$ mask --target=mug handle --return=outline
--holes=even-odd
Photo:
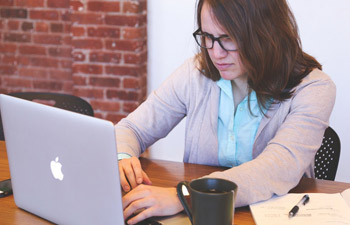
[[[189,218],[191,222],[191,224],[193,224],[192,217],[192,213],[183,194],[182,189],[183,186],[187,186],[186,187],[189,191],[189,182],[185,181],[181,181],[183,182],[178,183],[177,188],[177,194],[181,203],[183,206],[185,211]]]

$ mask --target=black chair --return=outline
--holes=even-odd
[[[38,102],[49,105],[59,108],[79,113],[91,116],[95,116],[93,110],[91,106],[88,102],[81,98],[73,95],[57,93],[35,92],[20,92],[16,93],[9,93],[8,95],[15,97],[32,101]],[[4,136],[2,124],[1,115],[0,116],[0,140],[4,140]]]
[[[334,181],[336,174],[338,166],[340,156],[340,152],[341,148],[340,140],[336,132],[329,126],[325,131],[322,144],[315,156],[315,165],[314,170],[316,179],[329,180]]]

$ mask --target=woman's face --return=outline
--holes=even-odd
[[[240,57],[238,51],[227,51],[222,48],[216,40],[212,49],[207,49],[209,55],[213,63],[218,70],[222,78],[226,80],[234,80],[238,78],[242,79],[242,78],[246,79],[245,70],[241,62]],[[226,35],[226,32],[222,29],[213,16],[209,7],[207,3],[204,3],[201,13],[201,27],[202,31],[213,35],[214,37],[218,37],[222,35]]]

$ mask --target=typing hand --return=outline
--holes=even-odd
[[[158,187],[146,185],[139,185],[123,197],[124,218],[129,218],[133,214],[140,211],[141,212],[127,221],[128,224],[135,224],[141,221],[154,216],[162,216],[173,215],[183,210],[181,203],[178,198],[176,188],[168,188]]]
[[[152,183],[147,174],[142,170],[140,162],[138,158],[136,157],[130,157],[132,158],[123,159],[119,161],[119,170],[122,189],[126,192],[129,192],[130,190],[143,183],[148,185],[152,184]]]

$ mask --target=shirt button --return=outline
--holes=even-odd
[[[238,110],[243,111],[244,110],[243,107],[239,107],[241,108]]]
[[[230,135],[230,139],[233,141],[234,140],[234,136],[232,135]]]

